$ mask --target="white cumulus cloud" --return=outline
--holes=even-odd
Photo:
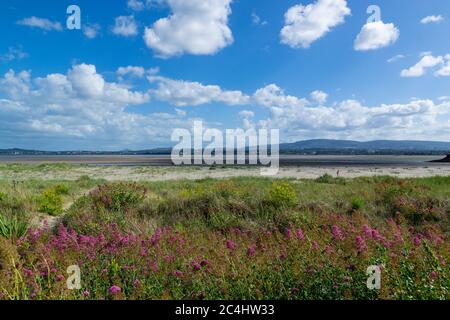
[[[228,18],[231,13],[230,0],[166,0],[172,12],[170,16],[158,20],[150,27],[145,28],[144,40],[148,47],[154,50],[158,56],[167,58],[184,54],[203,55],[207,55],[214,54],[229,45],[233,42],[232,32],[228,25]]]
[[[438,76],[450,76],[450,54],[449,54],[444,57],[445,61],[445,62],[442,67],[438,70],[436,71],[435,75]]]
[[[138,33],[138,27],[136,22],[134,16],[120,16],[115,19],[115,24],[112,29],[112,32],[117,35],[127,37],[132,37],[137,35]]]
[[[101,29],[101,26],[98,24],[87,24],[83,26],[83,33],[87,38],[92,39],[96,38],[98,35]]]
[[[315,2],[306,6],[301,4],[289,8],[285,15],[285,25],[281,31],[281,42],[288,45],[293,48],[309,48],[311,44],[322,37],[334,27],[344,22],[346,16],[352,14],[345,0],[318,0]]]
[[[0,141],[1,145],[19,146],[30,148],[40,147],[47,150],[48,146],[62,150],[75,149],[114,150],[126,148],[143,148],[153,144],[168,145],[173,127],[186,128],[192,125],[192,119],[187,119],[176,113],[150,113],[145,115],[127,112],[126,107],[133,105],[142,105],[151,101],[148,93],[133,91],[114,82],[106,81],[97,71],[95,65],[81,64],[74,66],[64,74],[54,73],[41,77],[33,78],[30,71],[17,72],[10,70],[0,78],[0,126],[2,130]]]
[[[324,104],[327,100],[328,98],[328,94],[320,90],[315,90],[310,94],[312,99],[316,102],[320,104]]]
[[[133,77],[140,78],[144,77],[146,72],[144,68],[139,66],[129,66],[125,67],[119,67],[116,72],[118,76],[124,76],[129,75]]]
[[[280,87],[275,84],[270,84],[266,86],[257,90],[253,96],[253,100],[259,105],[267,107],[303,107],[309,103],[306,99],[300,98],[294,96],[286,95],[284,91]]]
[[[175,80],[160,76],[149,76],[148,78],[151,83],[155,83],[158,87],[153,92],[154,96],[159,100],[167,102],[179,107],[186,106],[194,106],[216,102],[224,103],[230,105],[243,105],[249,103],[249,97],[244,94],[240,91],[231,91],[223,90],[220,86],[214,85],[204,85],[198,82],[185,81],[181,80]]]
[[[420,77],[426,74],[427,70],[435,67],[440,65],[444,62],[444,58],[441,56],[434,57],[431,53],[425,53],[419,62],[418,62],[413,66],[407,69],[402,70],[401,72],[401,76],[404,77]]]
[[[386,47],[395,43],[399,39],[400,32],[393,23],[384,23],[381,21],[377,21],[368,23],[363,26],[354,43],[354,49],[358,51],[365,51],[378,49]]]

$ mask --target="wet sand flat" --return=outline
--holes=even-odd
[[[185,179],[194,180],[208,178],[250,177],[261,176],[260,168],[255,166],[217,166],[213,167],[199,166],[173,166],[168,156],[14,156],[0,157],[0,179],[7,180],[47,179],[62,180],[75,180],[83,176],[111,181],[123,180],[136,181],[159,181]],[[414,178],[438,176],[450,176],[450,164],[429,162],[443,157],[427,156],[282,156],[280,160],[280,170],[274,178],[314,179],[326,174],[348,178],[352,178],[368,176],[392,176],[402,178]]]

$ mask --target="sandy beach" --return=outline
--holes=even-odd
[[[75,180],[83,176],[110,181],[124,180],[131,181],[160,181],[184,179],[195,180],[208,178],[253,177],[261,175],[260,169],[255,167],[218,168],[198,167],[172,167],[112,166],[77,166],[66,168],[49,165],[37,170],[33,167],[18,170],[2,168],[0,172],[0,179],[7,180],[49,179],[56,180]],[[379,167],[359,166],[331,166],[297,167],[293,166],[281,167],[278,174],[274,178],[314,179],[326,174],[336,176],[339,170],[339,177],[350,178],[369,176],[392,176],[402,178],[408,178],[442,176],[450,176],[450,165],[425,165],[423,166],[395,166],[389,167],[385,166]]]

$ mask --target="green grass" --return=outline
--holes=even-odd
[[[15,216],[11,217],[0,215],[0,236],[10,240],[18,239],[22,237],[27,233],[28,225],[26,221],[20,219]]]

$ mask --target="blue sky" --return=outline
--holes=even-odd
[[[170,134],[177,127],[190,127],[194,120],[202,119],[207,126],[221,128],[279,128],[283,142],[315,138],[332,138],[366,140],[383,139],[450,140],[450,6],[441,0],[398,0],[380,1],[348,0],[280,1],[258,0],[160,0],[70,1],[52,1],[2,0],[0,6],[0,148],[18,147],[50,150],[63,149],[134,149],[171,145]],[[81,8],[81,30],[68,30],[66,8],[74,3]],[[382,20],[368,21],[368,5],[379,5]]]

